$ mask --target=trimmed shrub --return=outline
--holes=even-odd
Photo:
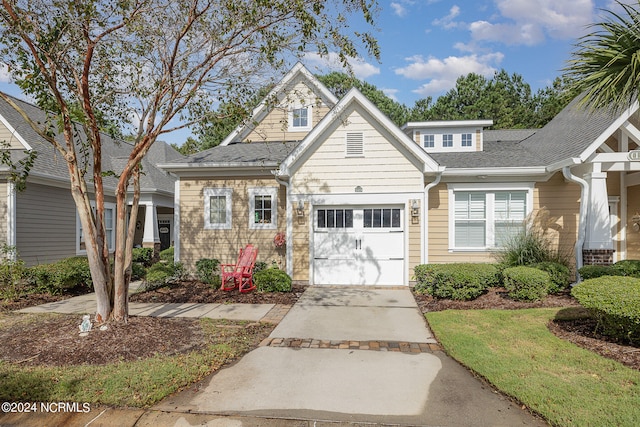
[[[37,265],[29,269],[29,275],[33,284],[39,289],[53,293],[56,293],[79,286],[87,286],[93,289],[93,284],[87,258],[81,257],[72,257],[54,263]]]
[[[149,267],[152,263],[153,255],[153,248],[133,248],[132,253],[132,261],[135,263],[142,263],[145,267]]]
[[[491,264],[470,264],[460,263],[458,264],[426,264],[415,266],[414,271],[417,283],[414,289],[417,293],[426,293],[438,298],[447,298],[459,300],[471,300],[477,298],[489,288],[499,284],[499,271],[495,265]]]
[[[507,290],[510,297],[516,300],[523,301],[538,301],[548,294],[549,287],[551,286],[551,279],[549,274],[545,271],[536,268],[523,266],[518,266],[505,269],[503,273],[503,280],[504,286]]]
[[[616,275],[614,270],[610,266],[594,265],[585,265],[578,270],[580,277],[584,280],[601,277],[602,276],[611,276]]]
[[[146,274],[146,270],[142,263],[137,262],[133,262],[132,265],[132,274],[131,279],[134,280],[139,280],[144,278]]]
[[[254,274],[260,271],[265,270],[268,266],[266,262],[262,261],[256,261],[254,267]]]
[[[631,277],[613,276],[605,276],[597,278],[586,280],[572,288],[572,295],[579,301],[581,305],[590,310],[598,322],[597,330],[601,333],[636,345],[640,343],[640,279]]]
[[[163,286],[168,283],[173,281],[180,280],[184,274],[184,269],[182,263],[156,263],[147,269],[145,279],[145,290],[151,290]]]
[[[611,268],[615,274],[612,275],[623,276],[628,276],[638,278],[640,278],[640,260],[623,260],[615,263]]]
[[[173,247],[169,247],[159,253],[160,260],[164,261],[168,263],[173,263],[174,261],[174,249]]]
[[[205,258],[197,261],[195,265],[196,265],[196,275],[199,280],[204,283],[209,284],[216,285],[220,285],[220,271],[219,266],[220,262],[216,259],[209,259]]]
[[[27,291],[25,284],[25,279],[28,269],[24,266],[24,262],[18,258],[14,247],[5,245],[0,248],[0,298],[11,300],[17,299],[25,291]]]
[[[554,294],[566,289],[570,285],[571,279],[571,273],[568,267],[559,263],[547,261],[531,265],[531,267],[547,272],[550,277],[551,283],[548,290],[549,294]]]
[[[287,273],[277,268],[273,268],[273,267],[254,272],[253,279],[258,291],[263,292],[290,292],[292,289],[292,279]]]

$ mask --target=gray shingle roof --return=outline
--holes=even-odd
[[[30,172],[64,180],[69,180],[67,165],[65,160],[60,153],[56,151],[52,145],[37,134],[18,112],[4,100],[0,99],[0,113],[16,131],[38,154],[34,164]],[[141,179],[141,188],[146,189],[157,189],[173,193],[175,179],[167,173],[156,167],[158,163],[180,159],[185,157],[164,142],[156,141],[143,161],[144,174]],[[106,134],[102,134],[103,152],[103,170],[112,170],[117,173],[122,170],[128,156],[133,148],[132,144],[112,138]],[[24,110],[31,119],[40,124],[46,124],[47,116],[43,110],[31,104],[14,98],[15,102]],[[117,180],[112,177],[105,177],[104,182],[106,186],[115,187]],[[22,152],[14,150],[11,155],[14,161],[26,157]],[[61,145],[65,145],[62,135],[56,135],[56,139]],[[83,132],[78,128],[80,136]]]
[[[240,143],[234,143],[227,146],[217,146],[212,148],[175,161],[167,163],[176,164],[201,163],[223,164],[232,163],[263,163],[276,165],[286,158],[299,142],[262,142]]]
[[[469,153],[435,153],[431,155],[436,161],[449,169],[464,168],[519,167],[546,167],[560,161],[579,156],[619,118],[619,114],[610,110],[589,111],[579,106],[581,97],[577,97],[547,124],[543,128],[535,130],[490,130],[484,132],[484,151]]]

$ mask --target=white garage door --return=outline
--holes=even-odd
[[[314,214],[314,252],[313,275],[315,284],[338,285],[400,285],[404,283],[404,211],[402,207],[373,206],[360,208],[346,207],[318,207]]]

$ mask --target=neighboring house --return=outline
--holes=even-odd
[[[28,265],[47,263],[68,257],[86,254],[81,228],[75,205],[69,190],[70,183],[66,161],[49,143],[38,135],[15,109],[0,99],[0,142],[8,145],[14,162],[26,157],[24,151],[35,150],[38,155],[29,173],[26,189],[16,193],[14,184],[8,179],[8,166],[0,165],[0,204],[0,217],[6,219],[0,222],[0,242],[16,248],[19,256]],[[173,209],[175,178],[157,168],[155,164],[182,159],[182,155],[165,143],[155,142],[143,163],[143,174],[141,178],[141,197],[135,239],[135,245],[159,249],[169,247],[173,241]],[[131,144],[113,139],[103,133],[103,171],[121,171],[132,148]],[[114,247],[115,212],[115,195],[116,179],[106,176],[105,181],[105,214],[110,248]],[[31,104],[15,99],[33,121],[40,123],[46,123],[46,113]]]
[[[495,250],[524,227],[524,220],[529,217],[559,248],[574,256],[577,266],[640,257],[640,196],[640,162],[638,105],[618,114],[600,111],[590,113],[579,108],[577,99],[540,130],[484,130],[493,123],[489,120],[409,123],[399,129],[355,88],[338,101],[305,67],[298,63],[257,108],[249,125],[238,127],[220,146],[159,167],[178,175],[176,190],[176,258],[191,268],[199,258],[216,258],[225,263],[234,261],[239,248],[250,242],[259,247],[259,260],[281,264],[297,283],[322,284],[408,285],[413,279],[413,268],[421,263],[493,262]],[[272,240],[278,232],[286,234],[286,247],[276,248]]]

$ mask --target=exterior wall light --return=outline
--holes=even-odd
[[[296,211],[296,213],[298,217],[303,217],[304,215],[304,204],[303,202],[299,200],[297,204]]]
[[[417,199],[413,199],[411,202],[411,216],[414,217],[418,217],[419,215],[419,202]]]

